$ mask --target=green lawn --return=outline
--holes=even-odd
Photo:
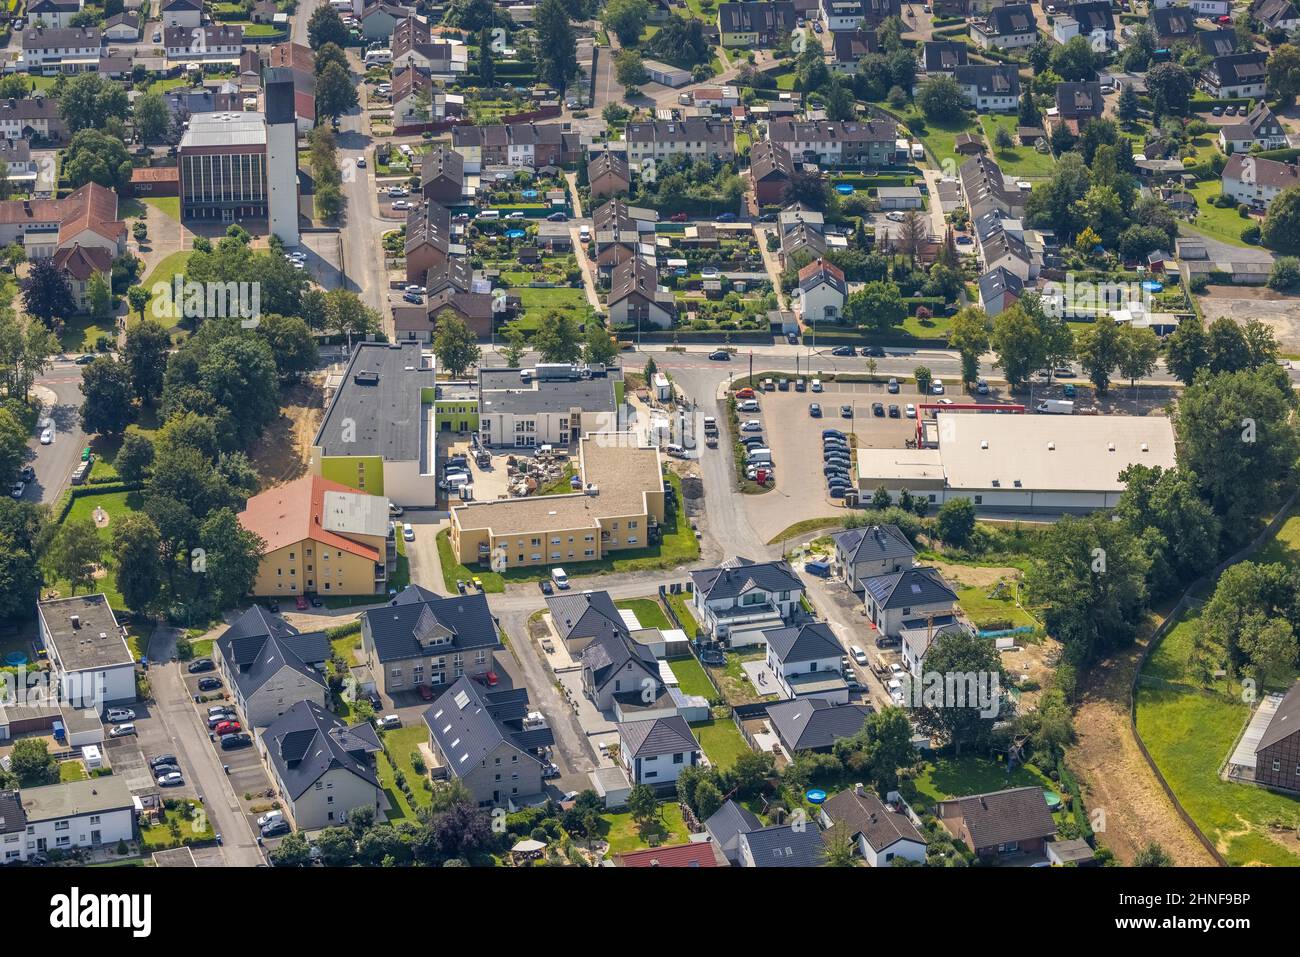
[[[719,719],[693,723],[690,727],[698,739],[705,754],[714,766],[725,769],[731,767],[741,755],[751,753],[751,749],[730,718]]]
[[[145,305],[144,315],[148,318],[157,318],[166,325],[170,322],[174,327],[176,320],[169,317],[155,316],[152,310],[154,297],[153,292],[154,287],[159,284],[172,285],[176,274],[184,274],[187,263],[193,254],[193,250],[183,250],[171,254],[162,260],[145,278],[141,285],[151,293],[149,303]],[[138,321],[138,313],[131,312],[132,320]]]
[[[689,695],[699,696],[709,699],[716,697],[718,693],[709,679],[701,664],[692,656],[670,659],[669,664],[670,668],[678,680],[682,693]]]
[[[78,760],[63,761],[59,765],[59,775],[61,783],[78,781],[87,779],[88,775],[82,763]]]
[[[386,793],[391,806],[388,813],[390,821],[400,819],[415,819],[416,808],[429,804],[430,792],[424,789],[421,775],[417,774],[411,762],[411,753],[427,738],[428,732],[422,723],[382,732],[382,740],[392,756],[392,760],[383,752],[377,753],[377,768],[381,786]],[[402,771],[414,796],[414,806],[395,784],[395,770]]]
[[[1026,611],[1017,605],[1011,591],[1003,598],[988,598],[991,587],[980,586],[957,588],[959,603],[967,615],[978,628],[1036,626],[1038,622]]]
[[[93,521],[94,509],[101,506],[109,518],[107,526],[97,529],[99,536],[106,544],[105,558],[108,554],[107,546],[111,544],[113,524],[124,517],[137,511],[141,503],[139,492],[117,492],[81,496],[74,500],[66,520],[81,519]],[[109,566],[91,588],[91,592],[103,592],[113,608],[124,609],[124,602],[115,582],[115,571]],[[64,597],[71,595],[70,585],[65,581],[52,583]]]
[[[210,819],[206,814],[202,813],[202,803],[195,800],[189,800],[185,802],[198,808],[189,820],[185,818],[180,809],[165,809],[164,814],[164,821],[149,827],[142,826],[140,830],[142,848],[146,853],[192,843],[197,843],[214,840],[215,835]],[[173,824],[177,827],[175,833],[172,829]]]
[[[1221,194],[1221,182],[1217,180],[1206,180],[1195,183],[1190,191],[1197,201],[1199,211],[1192,228],[1208,236],[1233,245],[1246,247],[1250,245],[1240,238],[1241,231],[1253,221],[1249,218],[1242,218],[1235,208],[1222,209],[1213,205],[1213,200]]]
[[[698,624],[689,606],[690,597],[684,592],[676,593],[669,592],[665,597],[669,605],[673,609],[687,634],[688,638],[694,639]]]
[[[1016,146],[1009,148],[1000,148],[995,145],[998,130],[1005,129],[1014,139],[1019,122],[1018,115],[1005,115],[984,114],[980,119],[986,142],[1005,174],[1019,178],[1047,178],[1056,164],[1050,153],[1041,154],[1031,146]]]
[[[1300,515],[1292,514],[1285,522],[1276,535],[1260,552],[1256,560],[1261,563],[1281,562],[1294,566],[1300,563]]]
[[[535,329],[542,318],[553,311],[568,315],[579,323],[585,323],[591,316],[591,309],[584,290],[580,288],[564,287],[543,288],[517,287],[510,290],[510,294],[519,296],[523,310],[523,315],[518,321],[524,330]]]
[[[143,202],[148,205],[155,208],[166,215],[178,221],[181,219],[179,197],[165,197],[147,197],[143,198]]]
[[[1008,775],[1005,765],[981,755],[966,754],[959,758],[941,756],[926,764],[923,773],[914,779],[917,800],[909,799],[919,814],[923,808],[945,799],[1035,784],[1055,789],[1053,782],[1031,766],[1021,765]]]
[[[616,607],[634,612],[642,628],[655,628],[666,630],[673,628],[671,623],[656,599],[649,598],[627,599],[616,601]]]
[[[63,325],[59,334],[60,349],[66,353],[78,353],[95,351],[100,337],[104,336],[113,341],[116,335],[114,317],[94,318],[88,315],[76,315],[69,318]]]
[[[609,844],[609,855],[645,849],[651,846],[646,836],[655,832],[653,820],[650,828],[644,831],[632,818],[630,812],[602,814],[605,829],[604,838]],[[657,843],[661,846],[683,843],[689,839],[689,831],[682,819],[680,807],[674,800],[660,805],[659,829],[665,836]]]

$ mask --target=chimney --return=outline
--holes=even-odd
[[[80,619],[79,615],[74,614],[70,616],[70,622],[73,629],[76,630],[80,628]]]
[[[854,788],[854,794],[858,796],[864,796],[865,792],[864,787],[862,783],[855,783]]]

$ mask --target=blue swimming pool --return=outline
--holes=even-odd
[[[525,230],[519,229],[511,229],[506,232],[507,238],[514,239],[523,238],[526,234]]]
[[[842,183],[835,186],[835,190],[842,195],[849,195],[855,193],[855,188],[852,184]]]
[[[816,805],[822,804],[827,799],[827,793],[821,789],[811,789],[806,792],[806,797],[809,802]]]
[[[28,661],[27,655],[22,652],[11,652],[5,656],[5,662],[7,666],[14,667],[20,667],[26,665]]]

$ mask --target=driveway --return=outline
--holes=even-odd
[[[80,426],[80,408],[83,398],[81,391],[81,367],[69,362],[56,362],[50,370],[35,382],[34,392],[42,407],[37,426],[28,442],[29,455],[24,464],[32,466],[37,474],[35,480],[27,485],[22,501],[51,504],[68,485],[72,472],[80,461],[81,451],[89,439]],[[39,435],[46,424],[53,424],[55,440],[49,445],[40,445]]]

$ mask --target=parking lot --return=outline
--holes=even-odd
[[[321,232],[302,232],[301,237],[301,250],[306,254],[305,267],[310,276],[327,291],[342,287],[343,283],[342,243],[340,234],[336,231],[323,231]]]

